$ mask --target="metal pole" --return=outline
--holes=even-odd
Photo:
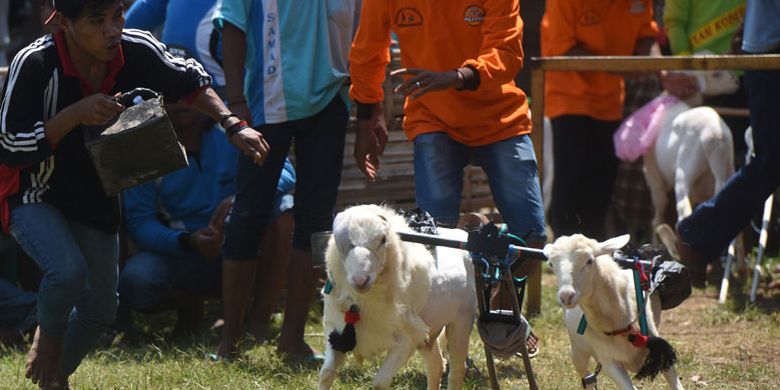
[[[751,287],[750,298],[751,303],[755,302],[757,290],[761,272],[761,265],[768,238],[768,230],[771,217],[774,200],[774,194],[769,196],[765,202],[762,222],[762,226],[759,239],[759,243],[756,261],[754,268],[753,278]]]

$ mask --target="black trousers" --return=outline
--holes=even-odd
[[[605,219],[614,185],[618,161],[614,152],[613,135],[619,125],[620,121],[603,121],[582,115],[563,115],[551,119],[553,131],[554,174],[552,200],[550,207],[550,223],[556,237],[580,233],[598,240],[605,240]]]

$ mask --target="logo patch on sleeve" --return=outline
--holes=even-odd
[[[401,27],[409,27],[418,26],[422,25],[423,17],[417,9],[408,7],[405,7],[398,10],[395,19],[396,26]]]
[[[464,22],[471,26],[479,26],[483,24],[485,15],[485,10],[481,7],[476,5],[472,5],[467,7],[464,12]]]

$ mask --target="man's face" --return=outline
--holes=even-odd
[[[68,38],[68,44],[74,46],[78,53],[99,61],[107,62],[112,60],[118,52],[125,21],[123,11],[123,5],[121,0],[116,0],[112,4],[94,9],[87,9],[75,22],[61,16],[61,24]]]

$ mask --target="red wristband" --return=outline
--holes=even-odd
[[[249,127],[247,122],[244,120],[240,120],[226,129],[225,129],[228,136],[228,137],[232,137],[233,136],[240,131],[244,129]]]

